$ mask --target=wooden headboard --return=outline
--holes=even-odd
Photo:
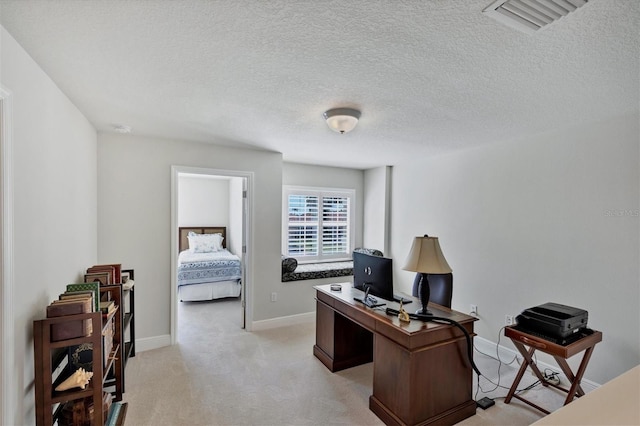
[[[189,232],[194,232],[197,234],[213,234],[218,233],[222,234],[223,238],[222,244],[223,248],[226,248],[226,227],[179,227],[179,252],[185,250],[189,249],[188,239],[187,237]]]

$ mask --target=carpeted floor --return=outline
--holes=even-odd
[[[311,354],[315,339],[315,324],[311,323],[249,333],[240,328],[240,309],[238,300],[222,300],[210,302],[193,302],[179,303],[179,345],[137,353],[127,364],[125,401],[129,403],[126,425],[382,425],[381,421],[368,407],[372,386],[372,363],[335,373],[330,372]],[[459,425],[528,425],[543,417],[541,413],[516,400],[506,405],[503,401],[518,366],[515,362],[500,368],[502,387],[496,388],[482,376],[480,383],[486,394],[478,389],[474,378],[474,398],[478,400],[484,396],[495,397],[496,404],[486,410],[478,409],[476,414]],[[539,386],[527,392],[527,397],[552,410],[562,405],[564,394],[554,389]],[[475,351],[474,360],[484,375],[497,383],[498,361]],[[526,374],[521,387],[525,387],[535,381],[532,375]]]

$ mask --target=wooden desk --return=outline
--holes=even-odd
[[[387,425],[402,425],[453,424],[475,414],[477,404],[472,397],[472,368],[467,358],[467,345],[463,332],[452,325],[414,320],[409,324],[400,323],[397,317],[387,316],[384,311],[385,307],[374,310],[354,301],[354,297],[362,297],[362,292],[348,283],[342,283],[342,292],[332,292],[329,285],[315,286],[317,305],[316,340],[314,355],[333,372],[373,361],[373,392],[369,400],[369,408]],[[473,336],[473,323],[478,319],[441,306],[429,304],[434,315],[451,319],[459,323]],[[387,306],[398,309],[399,303],[388,302]],[[420,306],[416,298],[409,308]]]
[[[596,331],[572,343],[565,346],[554,343],[534,335],[518,330],[513,326],[505,327],[505,336],[509,337],[524,359],[505,400],[506,404],[510,403],[512,398],[516,398],[549,415],[549,411],[527,400],[519,395],[514,393],[528,366],[545,387],[551,386],[568,393],[564,405],[569,404],[577,396],[581,396],[585,394],[580,385],[581,380],[589,361],[595,345],[602,340],[602,332]],[[533,359],[533,355],[536,350],[552,355],[571,384],[569,389],[547,382],[537,367]],[[584,355],[575,376],[565,360],[584,351]],[[530,346],[528,351],[524,345]]]

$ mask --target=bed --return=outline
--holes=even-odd
[[[241,275],[242,271],[240,258],[227,250],[226,245],[226,227],[179,227],[179,252],[177,272],[177,278],[178,296],[180,301],[200,301],[231,297],[239,297],[241,292]],[[214,234],[221,234],[221,241]],[[191,250],[189,244],[190,240],[191,235]]]

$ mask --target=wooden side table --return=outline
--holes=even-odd
[[[568,404],[577,396],[583,396],[584,392],[580,385],[580,383],[596,344],[603,340],[601,331],[590,330],[580,331],[583,336],[574,342],[567,345],[560,345],[540,337],[522,331],[513,326],[505,327],[505,336],[509,337],[524,359],[505,400],[508,405],[513,397],[549,415],[549,411],[527,400],[522,396],[515,394],[517,388],[527,368],[530,367],[544,387],[551,386],[568,393],[564,405]],[[571,384],[569,389],[547,382],[535,363],[532,356],[536,350],[549,354],[554,358]],[[584,351],[584,354],[575,375],[571,369],[566,360],[571,357]]]

